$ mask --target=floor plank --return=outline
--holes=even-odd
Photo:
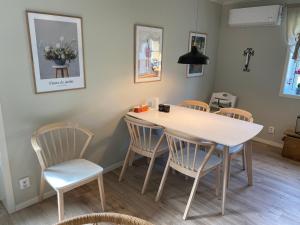
[[[183,222],[182,217],[193,182],[192,178],[187,180],[180,174],[169,174],[161,201],[157,203],[154,200],[162,175],[162,161],[158,162],[151,177],[150,185],[145,195],[140,194],[147,167],[145,160],[140,160],[126,171],[124,182],[118,183],[120,168],[104,175],[104,181],[108,211],[123,213],[140,217],[159,225],[174,225],[178,224],[191,225],[216,225],[248,225],[252,224],[277,225],[300,225],[300,163],[282,158],[278,149],[258,143],[253,143],[253,162],[254,186],[248,188],[246,174],[241,169],[241,161],[237,160],[233,162],[232,174],[227,197],[226,214],[222,217],[220,213],[221,201],[214,195],[214,174],[207,176],[201,181],[187,220]],[[17,212],[9,216],[0,205],[0,225],[46,225],[55,223],[57,219],[57,211],[56,198],[52,197],[40,203]],[[101,208],[99,198],[97,183],[93,182],[66,194],[65,201],[65,218],[88,213],[99,212]]]

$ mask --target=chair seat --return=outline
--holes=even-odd
[[[221,158],[214,155],[211,155],[211,156],[206,164],[204,168],[204,172],[213,168],[222,163],[222,159]],[[195,170],[198,170],[204,159],[207,154],[207,152],[200,150],[197,153],[195,163]],[[192,150],[189,155],[189,167],[191,168],[193,167],[194,153]],[[185,149],[183,152],[183,161],[186,166],[187,164],[187,152]],[[181,153],[178,149],[178,155],[181,160]]]
[[[229,154],[234,154],[241,151],[243,148],[243,144],[239,144],[241,145],[237,145],[229,148]],[[224,146],[220,144],[217,144],[216,146],[216,150],[221,151],[223,152]]]
[[[103,168],[96,164],[84,159],[76,159],[68,161],[49,167],[44,170],[44,176],[48,183],[56,190],[68,187],[88,180],[99,175],[99,174],[103,172]]]

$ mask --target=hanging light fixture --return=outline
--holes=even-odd
[[[198,51],[197,45],[196,47],[195,45],[191,47],[191,51],[190,52],[179,57],[178,62],[180,64],[198,64],[202,65],[205,64],[205,65],[209,63],[209,57],[205,55]]]
[[[192,44],[191,51],[179,57],[178,62],[180,64],[192,64],[205,65],[209,64],[209,57],[203,54],[199,51],[197,46],[195,42]],[[197,1],[197,5],[196,10],[197,10],[196,23],[196,30],[198,30],[198,15],[199,5],[198,1],[200,0],[195,0]]]

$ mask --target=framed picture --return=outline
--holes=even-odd
[[[83,48],[82,25],[82,18],[55,14],[50,14],[28,11],[27,12],[28,31],[30,42],[33,68],[35,87],[36,93],[40,93],[76,89],[85,88],[85,80],[84,59]]]
[[[163,38],[163,28],[147,26],[139,25],[135,25],[135,83],[144,82],[157,81],[161,80],[162,70],[162,60]]]
[[[189,42],[189,51],[191,51],[191,47],[195,45],[197,46],[198,50],[204,54],[205,54],[206,47],[206,43],[207,35],[203,33],[198,33],[192,32],[190,33]],[[187,65],[187,77],[193,77],[202,76],[203,74],[203,65]]]

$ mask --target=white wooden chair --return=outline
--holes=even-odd
[[[64,193],[75,188],[97,179],[99,187],[102,209],[105,210],[105,199],[102,172],[103,174],[103,168],[87,160],[83,159],[83,156],[94,134],[88,130],[80,127],[78,125],[70,123],[53,123],[39,128],[33,135],[31,139],[32,146],[36,153],[42,170],[41,172],[40,195],[39,199],[42,200],[43,198],[45,183],[46,180],[53,189],[57,192],[59,221],[63,220],[64,216],[64,202],[63,197]]]
[[[249,112],[241,109],[235,108],[221,108],[219,111],[215,112],[217,114],[245,121],[253,123],[254,120],[252,114]],[[227,184],[229,184],[230,172],[231,164],[231,160],[239,156],[239,153],[243,152],[242,153],[242,166],[244,171],[246,168],[247,156],[246,151],[245,144],[235,146],[229,148],[229,159],[228,163],[229,171],[228,181]],[[216,146],[216,150],[223,151],[224,148],[225,147],[219,144]]]
[[[127,167],[130,163],[130,158],[134,158],[135,153],[150,158],[150,161],[145,180],[142,189],[142,194],[144,194],[146,190],[152,170],[154,165],[155,159],[163,154],[168,151],[167,144],[164,140],[164,133],[160,134],[160,131],[163,131],[162,127],[154,125],[154,124],[141,120],[129,116],[125,116],[125,121],[127,125],[130,136],[130,142],[128,150],[123,166],[122,170],[119,177],[119,181],[122,180]]]
[[[210,108],[208,104],[204,102],[196,100],[185,100],[179,105],[181,106],[197,110],[208,112],[210,111]]]
[[[165,130],[165,133],[170,151],[168,161],[166,165],[164,173],[161,181],[157,195],[155,200],[159,201],[164,187],[169,170],[171,168],[178,171],[183,174],[190,177],[195,178],[193,185],[183,217],[184,221],[186,219],[198,186],[201,177],[214,170],[215,170],[217,174],[216,179],[216,195],[220,194],[219,193],[220,181],[220,171],[222,159],[213,153],[215,149],[215,143],[205,141],[190,137],[184,134],[177,132],[169,130]]]

